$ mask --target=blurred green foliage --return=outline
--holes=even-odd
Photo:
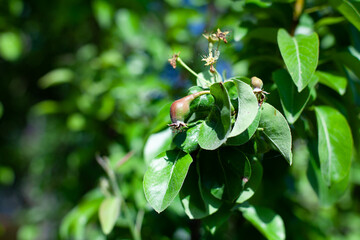
[[[237,239],[244,236],[254,239],[262,238],[260,234],[240,213],[233,215],[212,237],[197,220],[188,220],[178,199],[162,214],[155,213],[145,200],[142,187],[142,179],[147,166],[142,152],[147,138],[153,133],[162,130],[170,120],[168,115],[169,103],[183,95],[187,87],[195,84],[196,79],[182,69],[174,69],[166,62],[173,52],[181,52],[181,57],[198,72],[205,70],[200,56],[205,55],[207,43],[200,35],[205,31],[210,32],[218,28],[231,30],[230,43],[222,51],[217,68],[220,73],[243,76],[259,76],[264,80],[265,88],[272,90],[268,100],[282,110],[278,95],[271,80],[271,72],[283,64],[273,55],[280,56],[276,42],[277,28],[291,29],[293,0],[206,1],[202,0],[130,1],[81,0],[75,1],[9,0],[0,2],[0,231],[0,239],[128,239],[132,237],[129,219],[134,223],[142,223],[141,234],[143,239]],[[360,214],[355,211],[359,209],[360,169],[358,155],[355,155],[350,176],[350,186],[339,202],[329,204],[317,196],[310,186],[308,175],[316,178],[316,163],[312,152],[307,151],[307,142],[299,140],[293,143],[294,160],[291,169],[276,152],[270,161],[263,162],[264,172],[263,181],[252,201],[273,209],[283,217],[288,239],[356,239],[359,235]],[[337,95],[332,88],[343,94],[343,89],[331,84],[324,74],[321,79],[324,84],[318,86],[318,101],[328,104],[339,110],[348,120],[353,134],[355,149],[359,150],[360,65],[359,61],[360,39],[356,17],[351,16],[351,24],[333,7],[321,0],[306,1],[305,10],[299,21],[300,30],[306,32],[316,31],[320,37],[321,59],[319,70],[325,71],[341,69],[341,76],[348,81],[345,95]],[[100,206],[111,190],[105,172],[95,160],[97,154],[108,157],[109,166],[116,175],[117,183],[128,210],[127,217],[121,209],[113,230],[107,236],[102,232],[98,214]],[[309,129],[312,123],[304,120],[292,128]],[[310,102],[317,97],[312,94]]]

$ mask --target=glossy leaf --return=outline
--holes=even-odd
[[[157,212],[161,212],[169,206],[176,196],[180,190],[181,186],[182,186],[192,160],[191,156],[180,150],[176,149],[175,150],[167,151],[160,154],[154,159],[151,161],[149,166],[145,174],[143,183],[144,187],[145,196],[147,200],[150,204]]]
[[[273,72],[272,76],[277,86],[280,96],[281,103],[286,117],[289,123],[292,124],[298,119],[305,107],[310,97],[310,91],[308,87],[307,87],[300,92],[296,91],[296,85],[292,82],[291,77],[285,70],[281,69]]]
[[[212,95],[210,94],[204,94],[199,97],[195,98],[190,104],[190,111],[193,112],[206,111],[210,111],[213,106],[214,102],[214,99]]]
[[[249,141],[256,131],[259,125],[261,115],[261,111],[258,111],[258,112],[254,120],[248,128],[239,135],[227,139],[226,144],[229,145],[236,146],[244,144]]]
[[[166,129],[160,132],[152,134],[148,139],[144,147],[144,154],[145,162],[148,163],[153,159],[159,154],[169,149],[171,145],[172,139],[172,133],[170,129],[171,128],[166,128]]]
[[[359,30],[360,30],[360,3],[359,1],[341,0],[330,0],[331,5],[337,9],[343,16]]]
[[[345,77],[336,75],[330,73],[318,71],[316,71],[316,74],[319,78],[319,82],[331,88],[336,91],[341,95],[344,95],[347,85],[347,80]]]
[[[263,169],[261,163],[255,158],[250,161],[251,165],[251,174],[250,178],[246,184],[245,183],[244,189],[236,201],[238,203],[242,203],[246,201],[252,197],[255,193],[259,186],[261,182],[263,173]]]
[[[280,112],[268,103],[264,103],[261,108],[261,117],[259,125],[259,128],[263,128],[263,132],[266,137],[272,142],[284,157],[291,166],[292,163],[292,154],[291,150],[292,142],[292,138],[289,126],[286,120]]]
[[[115,224],[120,212],[120,199],[116,197],[108,197],[103,200],[100,206],[99,211],[99,218],[102,230],[106,235],[110,233],[112,230]]]
[[[221,146],[226,140],[230,132],[231,123],[230,108],[230,100],[226,89],[223,83],[216,83],[210,86],[210,91],[213,96],[215,100],[214,106],[206,120],[201,124],[199,136],[198,141],[201,148],[209,150],[213,150]]]
[[[279,47],[283,59],[291,76],[293,81],[297,87],[299,93],[309,84],[309,82],[311,77],[314,73],[318,63],[319,47],[319,40],[316,32],[308,36],[303,35],[299,35],[292,37],[283,29],[279,29],[277,38]]]
[[[177,147],[184,151],[185,152],[189,153],[192,152],[197,149],[198,145],[198,140],[199,132],[201,124],[197,124],[194,126],[190,127],[184,131],[177,133],[174,138],[173,141]]]
[[[339,113],[338,111],[331,107],[327,106],[319,106],[315,108],[318,128],[318,150],[322,175],[328,186],[341,181],[347,176],[350,170],[353,142],[350,128],[344,116]]]
[[[243,204],[239,209],[243,214],[244,218],[246,219],[264,235],[267,239],[272,240],[278,240],[285,239],[285,230],[284,223],[281,217],[272,210],[264,207],[254,206],[247,204]]]
[[[228,137],[233,137],[238,135],[245,131],[253,122],[258,112],[258,103],[257,99],[254,94],[252,88],[247,84],[239,80],[233,80],[237,90],[238,100],[238,111],[236,120],[233,128]]]

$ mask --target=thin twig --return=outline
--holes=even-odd
[[[115,167],[115,169],[117,169],[130,159],[134,154],[134,151],[131,151],[127,153],[122,159],[118,161]]]
[[[178,57],[177,60],[181,65],[196,77],[199,78],[198,74],[194,72],[191,68],[184,63],[180,57]]]

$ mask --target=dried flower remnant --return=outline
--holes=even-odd
[[[229,31],[222,32],[219,28],[217,30],[216,37],[219,39],[224,41],[224,43],[228,43],[226,37],[227,34],[229,34]]]
[[[219,39],[216,35],[215,33],[212,33],[208,34],[202,34],[204,38],[205,37],[209,42],[214,42],[219,41]]]
[[[212,56],[212,51],[211,53],[210,51],[209,56],[206,57],[205,55],[202,59],[202,61],[203,61],[207,62],[205,64],[205,66],[207,66],[215,64],[217,59],[216,58]]]
[[[178,58],[180,54],[180,52],[178,53],[173,54],[172,58],[168,59],[169,62],[171,66],[175,69],[176,67],[176,63]]]

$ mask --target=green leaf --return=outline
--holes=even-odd
[[[345,77],[329,73],[326,72],[316,71],[316,74],[319,78],[319,82],[331,88],[339,93],[340,95],[344,95],[347,85],[347,80]]]
[[[191,101],[190,106],[190,110],[191,112],[208,111],[206,112],[210,111],[213,106],[214,102],[214,99],[212,95],[210,94],[205,94],[198,97]],[[194,91],[190,91],[188,92],[193,92]],[[190,95],[192,93],[188,94]]]
[[[231,147],[229,148],[223,148],[219,149],[219,154],[218,156],[221,167],[224,173],[225,184],[225,188],[224,190],[226,195],[225,198],[231,202],[235,201],[238,198],[240,193],[243,189],[245,184],[246,184],[247,180],[251,178],[251,166],[249,161],[245,154],[235,148]]]
[[[261,163],[255,158],[254,158],[250,161],[251,165],[251,176],[249,180],[245,185],[244,189],[236,201],[238,203],[242,203],[246,201],[252,197],[255,193],[262,180],[263,170]]]
[[[259,125],[261,115],[261,111],[258,111],[258,112],[254,120],[248,128],[239,135],[227,139],[226,144],[229,145],[236,146],[244,144],[249,141],[256,131]]]
[[[159,213],[166,209],[171,203],[179,192],[184,181],[190,165],[192,161],[191,156],[180,150],[176,149],[175,150],[167,151],[160,154],[154,159],[150,163],[149,167],[145,174],[143,183],[144,187],[145,196],[148,201],[153,208]]]
[[[199,219],[207,216],[215,212],[218,208],[209,207],[209,205],[205,203],[200,192],[199,184],[199,176],[194,165],[191,165],[187,176],[179,194],[185,212],[190,219]]]
[[[198,146],[198,140],[199,132],[201,124],[197,124],[194,126],[190,127],[184,131],[177,133],[174,138],[173,141],[177,147],[184,151],[185,152],[190,153],[196,150]]]
[[[281,69],[273,72],[272,76],[277,86],[280,96],[281,103],[286,117],[289,123],[292,124],[298,119],[305,107],[310,97],[310,91],[308,87],[307,87],[300,92],[296,91],[296,85],[292,82],[291,77],[284,69]]]
[[[219,228],[221,229],[223,224],[228,221],[232,213],[231,208],[232,207],[227,204],[223,204],[219,209],[218,211],[213,214],[202,219],[202,221],[207,231],[214,235]]]
[[[298,92],[301,92],[309,83],[311,77],[314,73],[318,63],[319,49],[319,40],[316,32],[308,36],[303,35],[299,35],[292,37],[283,29],[279,29],[277,38],[279,47],[283,59],[294,82],[298,89]]]
[[[71,210],[64,218],[62,221],[59,232],[61,239],[85,239],[86,231],[86,226],[90,220],[94,218],[97,214],[100,206],[103,200],[103,196],[99,189],[95,189],[86,194],[78,205]]]
[[[18,33],[12,32],[5,32],[0,34],[0,56],[6,60],[9,61],[14,61],[18,59],[21,55],[23,50],[23,46],[22,42],[21,37]]]
[[[210,212],[215,212],[222,204],[221,200],[224,193],[225,185],[224,171],[219,171],[222,167],[218,157],[218,150],[214,151],[200,150],[200,151],[197,157],[197,171],[199,175],[199,187],[201,195]]]
[[[45,75],[41,78],[39,80],[39,86],[44,89],[52,86],[61,84],[69,82],[74,78],[74,72],[69,69],[64,68],[61,68],[53,70]]]
[[[316,193],[319,199],[321,205],[326,207],[330,206],[338,201],[344,194],[347,189],[349,182],[349,174],[341,181],[333,184],[329,187],[322,176],[317,150],[311,148],[310,155],[310,162],[307,173],[308,179],[312,187]]]
[[[251,176],[251,166],[249,161],[243,153],[237,149],[232,147],[227,147],[214,151],[210,151],[202,150],[198,156],[198,171],[200,178],[200,189],[205,203],[210,206],[218,207],[222,203],[218,200],[226,200],[233,203],[239,196],[246,182]]]
[[[221,76],[216,70],[216,73],[215,74],[210,72],[211,71],[207,70],[200,73],[198,73],[198,77],[196,81],[197,82],[197,86],[199,86],[203,88],[208,88],[214,83],[223,81]]]
[[[252,88],[247,84],[239,80],[233,80],[237,90],[238,100],[238,111],[236,120],[233,128],[228,137],[233,137],[238,135],[245,131],[252,123],[257,115],[258,111],[258,103],[257,99],[254,94]]]
[[[100,206],[99,211],[99,218],[102,230],[106,235],[110,233],[112,230],[115,224],[120,212],[120,199],[116,197],[108,197],[103,200]]]
[[[281,217],[272,210],[264,207],[256,206],[252,206],[248,204],[243,204],[239,209],[243,214],[244,218],[253,224],[253,226],[257,228],[266,238],[270,240],[274,240],[285,239],[285,230],[284,223]]]
[[[318,148],[321,170],[323,177],[328,186],[341,181],[347,176],[350,170],[353,142],[350,128],[344,116],[339,113],[338,111],[331,107],[327,106],[319,106],[315,107],[318,129]]]
[[[341,0],[330,0],[331,5],[335,8],[351,23],[359,30],[360,30],[360,3],[359,1]]]
[[[223,83],[216,83],[210,86],[210,91],[213,96],[215,100],[215,104],[206,120],[201,124],[198,141],[201,148],[209,150],[213,150],[221,146],[226,140],[230,132],[231,123],[230,106],[230,100],[226,89]]]
[[[171,145],[172,139],[172,133],[170,129],[171,128],[166,128],[166,129],[160,132],[150,135],[144,147],[144,154],[145,162],[148,163],[153,159],[159,154],[169,149]]]
[[[342,52],[341,52],[334,54],[331,58],[339,62],[344,65],[348,68],[360,79],[360,62],[358,58],[354,56],[354,54],[349,51],[344,51]]]
[[[286,120],[282,114],[276,109],[268,103],[264,103],[261,108],[261,117],[259,125],[259,128],[263,128],[263,132],[266,137],[272,142],[284,157],[291,166],[292,163],[292,154],[291,150],[292,142],[292,138],[289,126]]]
[[[328,26],[331,25],[340,23],[346,20],[345,19],[344,17],[322,17],[324,18],[320,18],[319,21],[316,22],[314,28],[319,29],[322,27]]]
[[[113,9],[111,5],[106,1],[102,0],[95,0],[97,1],[93,1],[92,6],[94,13],[94,15],[97,21],[101,28],[108,28],[111,26],[113,17]]]

